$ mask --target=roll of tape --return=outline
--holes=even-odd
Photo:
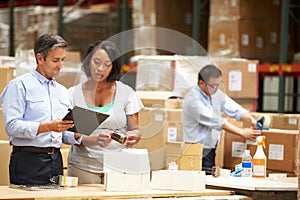
[[[265,120],[264,123],[265,128],[266,127],[270,127],[271,121],[271,117],[268,115],[264,115]]]

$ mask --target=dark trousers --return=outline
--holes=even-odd
[[[203,149],[202,160],[202,170],[206,172],[206,175],[211,175],[212,171],[212,167],[215,166],[216,149],[214,148],[212,149]]]
[[[44,185],[53,183],[54,178],[59,175],[63,175],[63,171],[62,156],[59,150],[56,151],[52,154],[40,153],[21,151],[16,151],[14,150],[11,154],[9,169],[10,180],[10,184],[21,185]]]

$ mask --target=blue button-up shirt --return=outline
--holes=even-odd
[[[249,111],[243,108],[233,100],[227,96],[224,92],[219,89],[210,98],[197,86],[191,90],[185,97],[182,104],[183,119],[183,123],[184,141],[204,144],[204,148],[216,148],[218,142],[221,134],[223,125],[227,121],[222,117],[222,113],[223,113],[230,117],[240,120],[243,115]]]
[[[4,115],[5,129],[8,135],[11,144],[17,146],[55,147],[59,148],[63,142],[69,144],[79,143],[74,138],[74,133],[67,131],[61,133],[52,131],[37,135],[37,133],[40,122],[49,122],[57,118],[63,118],[71,107],[66,88],[54,80],[49,80],[43,76],[34,69],[32,69],[30,73],[27,73],[14,79],[8,83],[0,97],[2,101],[2,110]]]

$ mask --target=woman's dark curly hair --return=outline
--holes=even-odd
[[[90,64],[91,59],[94,54],[98,49],[102,49],[107,53],[109,57],[112,62],[112,69],[107,79],[109,82],[117,80],[120,78],[121,73],[120,54],[115,44],[109,41],[98,41],[89,46],[85,54],[85,56],[81,67],[83,71],[89,79],[91,77]]]

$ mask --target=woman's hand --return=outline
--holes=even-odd
[[[86,136],[84,135],[82,139],[81,145],[86,146],[96,146],[98,145],[102,147],[106,147],[111,143],[111,139],[109,134],[107,133],[101,133],[98,135],[94,135]]]
[[[112,140],[110,136],[110,134],[102,133],[100,133],[97,138],[97,144],[101,146],[102,147],[106,147],[110,144]]]
[[[135,144],[138,143],[141,137],[141,133],[140,135],[139,130],[131,130],[133,131],[128,131],[126,134],[127,139],[126,140],[124,145],[127,147],[131,147]]]

